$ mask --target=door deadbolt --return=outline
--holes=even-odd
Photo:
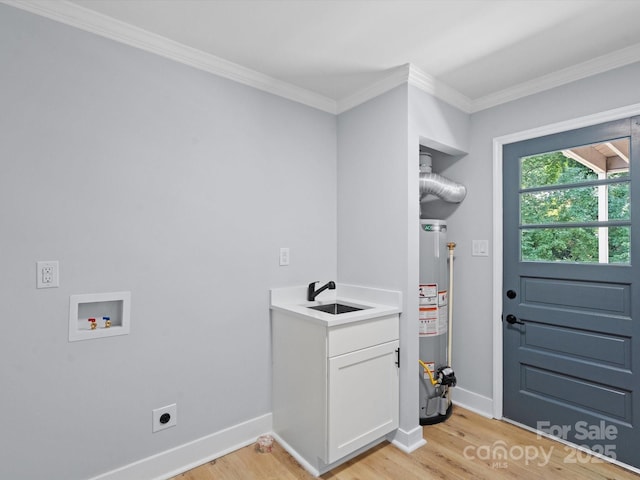
[[[511,324],[511,325],[515,324],[519,324],[524,325],[524,322],[520,321],[516,316],[512,314],[508,314],[505,319],[506,319],[507,323]]]
[[[517,294],[514,290],[509,290],[506,292],[506,296],[510,299],[512,299],[516,298]]]

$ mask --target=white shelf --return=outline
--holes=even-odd
[[[108,293],[70,295],[69,319],[69,342],[129,334],[130,329],[130,308],[131,292],[112,292]],[[90,317],[95,319],[96,329],[91,329]],[[110,326],[106,328],[104,318],[109,316]]]

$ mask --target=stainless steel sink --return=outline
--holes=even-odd
[[[339,314],[353,312],[363,310],[363,308],[355,307],[338,303],[334,303],[330,304],[326,304],[308,307],[308,308],[320,311],[331,314]]]

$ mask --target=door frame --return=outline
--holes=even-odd
[[[492,305],[493,337],[493,417],[497,419],[503,419],[503,340],[501,319],[503,299],[503,203],[503,146],[507,144],[603,123],[611,121],[640,115],[640,103],[543,126],[493,138],[493,268]]]

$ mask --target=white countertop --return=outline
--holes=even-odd
[[[326,290],[316,297],[315,301],[311,302],[307,300],[307,286],[288,287],[272,289],[270,306],[272,310],[286,312],[307,321],[311,321],[326,326],[336,326],[383,316],[400,313],[402,305],[402,292],[396,291],[342,284],[336,284],[336,290]],[[362,310],[334,315],[309,308],[307,307],[326,304],[339,303],[362,308]],[[318,286],[324,285],[321,281]]]

